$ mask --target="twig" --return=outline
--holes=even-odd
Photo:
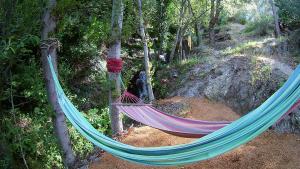
[[[14,97],[13,95],[12,88],[13,90],[12,85],[12,73],[10,69],[10,82],[11,80],[10,87],[10,98],[11,106],[12,110],[11,111],[13,115],[13,119],[16,126],[17,126],[16,116],[15,111],[15,107],[13,97]],[[17,137],[18,135],[18,140],[20,145],[20,149],[23,161],[26,168],[26,169],[30,169],[29,168],[27,164],[27,160],[26,162],[25,156],[22,145],[21,144],[21,135],[18,131]]]
[[[28,101],[24,102],[14,105],[14,107],[17,107],[22,106],[31,102],[32,101]]]

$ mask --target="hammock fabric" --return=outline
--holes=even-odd
[[[231,122],[224,121],[205,121],[188,119],[175,116],[165,113],[155,108],[149,104],[144,104],[141,99],[138,98],[130,93],[126,91],[116,101],[113,105],[117,107],[119,111],[123,113],[127,116],[134,120],[149,126],[156,128],[173,135],[184,137],[195,138],[199,138],[203,136],[213,132],[225,126]]]
[[[173,146],[155,147],[136,147],[119,142],[108,137],[96,130],[84,117],[66,96],[60,84],[56,75],[51,61],[51,57],[49,56],[48,60],[58,99],[58,102],[66,116],[75,128],[87,139],[97,146],[106,151],[119,158],[133,162],[148,165],[162,166],[181,165],[192,163],[203,160],[209,159],[222,154],[250,141],[265,131],[284,115],[300,98],[300,65],[297,68],[284,85],[260,106],[246,115],[222,128],[190,143]]]

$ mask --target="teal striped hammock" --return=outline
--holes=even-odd
[[[84,117],[66,96],[60,84],[53,67],[51,59],[49,55],[48,60],[55,86],[58,102],[67,118],[72,124],[84,137],[95,145],[109,153],[119,158],[135,163],[157,166],[170,166],[183,165],[200,161],[212,158],[227,152],[235,148],[252,140],[270,127],[286,113],[300,98],[300,66],[298,66],[294,72],[280,89],[276,92],[260,106],[246,115],[226,126],[216,131],[190,143],[172,146],[154,147],[136,147],[119,142],[108,137],[96,130]]]

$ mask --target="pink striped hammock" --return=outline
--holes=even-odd
[[[132,94],[126,91],[116,100],[116,102],[112,104],[117,107],[119,111],[123,113],[130,118],[136,121],[146,125],[163,131],[170,134],[183,137],[190,138],[199,138],[203,136],[213,132],[229,124],[231,121],[208,121],[196,120],[185,118],[183,118],[168,114],[159,110],[155,108],[150,104],[145,104],[143,101]],[[285,115],[285,116],[291,113],[296,107],[300,105],[300,99]]]
[[[126,91],[116,100],[116,102],[112,104],[117,107],[119,111],[123,113],[130,118],[141,123],[146,125],[163,131],[167,133],[179,136],[190,138],[198,138],[208,134],[217,130],[225,126],[231,122],[227,121],[206,121],[183,118],[168,114],[159,110],[155,108],[150,104],[145,104],[143,101],[132,94]]]

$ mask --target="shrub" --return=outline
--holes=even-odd
[[[247,11],[241,10],[238,11],[238,12],[234,14],[234,15],[231,19],[231,21],[233,21],[241,24],[244,25],[247,23]]]
[[[256,20],[248,23],[247,25],[246,23],[245,33],[251,35],[264,36],[270,34],[271,34],[273,28],[272,23],[272,19],[268,16],[262,16]]]

